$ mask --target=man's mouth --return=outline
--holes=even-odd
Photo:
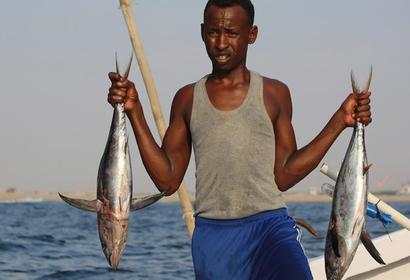
[[[218,63],[225,63],[229,60],[230,56],[226,54],[219,54],[221,55],[217,55],[216,54],[215,59]]]

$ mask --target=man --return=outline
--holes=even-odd
[[[192,250],[196,279],[312,279],[307,260],[297,239],[298,232],[294,220],[287,215],[285,204],[280,195],[300,181],[316,167],[332,144],[342,131],[360,121],[366,125],[371,122],[369,93],[349,95],[321,132],[305,147],[298,150],[291,121],[292,113],[291,97],[287,86],[280,81],[267,78],[247,69],[246,62],[248,45],[256,41],[258,30],[253,24],[254,10],[251,0],[209,0],[204,11],[204,22],[201,27],[203,41],[212,64],[212,72],[197,82],[181,88],[175,95],[171,109],[170,123],[161,147],[156,143],[147,125],[134,83],[114,73],[108,73],[112,83],[107,100],[112,104],[123,102],[134,132],[145,168],[158,189],[170,195],[176,191],[183,178],[188,165],[192,145],[194,149],[196,165],[196,200],[195,204],[196,226],[192,242]]]

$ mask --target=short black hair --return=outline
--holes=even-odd
[[[219,7],[226,7],[235,5],[239,5],[240,6],[247,12],[249,19],[250,26],[253,26],[255,13],[254,7],[251,1],[252,0],[208,0],[208,1],[204,9],[204,19],[205,21],[205,16],[207,11],[211,5],[213,5]]]

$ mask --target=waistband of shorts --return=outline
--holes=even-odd
[[[275,218],[288,215],[287,210],[286,208],[277,208],[279,209],[270,210],[261,212],[247,217],[235,219],[217,219],[205,218],[198,216],[195,217],[195,221],[196,225],[232,225],[232,226],[236,225],[240,225],[250,223],[257,222],[272,218]]]

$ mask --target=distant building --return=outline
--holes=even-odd
[[[399,194],[410,195],[410,183],[407,184],[402,186],[400,190],[396,193]]]
[[[320,189],[321,188],[316,187],[312,187],[310,188],[309,188],[307,193],[310,195],[317,195],[321,194]]]
[[[10,187],[6,189],[6,193],[16,193],[17,192],[17,188],[15,187]]]

